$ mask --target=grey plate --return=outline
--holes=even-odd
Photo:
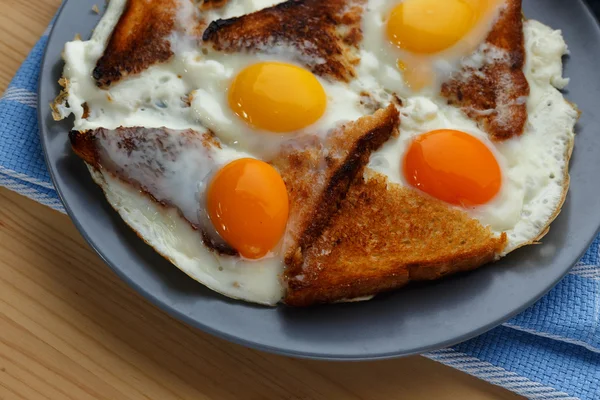
[[[567,96],[583,110],[571,172],[572,182],[570,194],[560,216],[554,223],[542,246],[531,246],[516,252],[499,262],[468,274],[425,285],[411,287],[364,303],[342,304],[304,309],[266,308],[228,300],[196,283],[158,255],[132,232],[109,207],[100,190],[92,181],[83,163],[70,150],[67,137],[71,122],[54,123],[48,105],[60,90],[57,84],[62,68],[60,54],[64,43],[79,33],[87,37],[100,17],[90,10],[96,0],[65,1],[51,35],[43,64],[39,91],[41,136],[48,164],[55,184],[70,216],[82,234],[118,275],[154,303],[187,323],[229,340],[260,349],[295,356],[331,359],[372,359],[414,354],[458,343],[491,329],[532,304],[555,285],[584,252],[600,225],[599,183],[600,169],[600,140],[597,111],[600,107],[600,84],[596,65],[600,57],[600,30],[592,15],[580,0],[525,0],[525,14],[562,30],[571,49],[572,60],[567,63],[566,74],[572,78]]]

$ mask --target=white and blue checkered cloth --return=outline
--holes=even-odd
[[[425,356],[532,399],[572,400],[579,399],[600,400],[600,237],[598,237],[581,260],[555,288],[535,305],[503,325],[483,335],[453,347],[425,354]],[[37,80],[43,52],[47,39],[46,33],[34,48],[0,100],[0,185],[1,185],[64,213],[64,208],[58,198],[45,165],[38,135],[37,106]]]

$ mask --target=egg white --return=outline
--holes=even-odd
[[[286,1],[287,0],[249,0],[237,1],[228,1],[221,7],[210,10],[205,13],[205,19],[208,21],[213,21],[219,19],[227,19],[237,17],[251,13]]]

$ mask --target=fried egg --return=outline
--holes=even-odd
[[[283,265],[280,259],[275,257],[266,257],[259,260],[249,260],[241,257],[220,255],[210,250],[205,244],[201,235],[184,219],[180,216],[175,208],[165,208],[147,196],[141,195],[140,191],[109,173],[89,167],[90,172],[94,180],[103,190],[108,201],[130,227],[162,256],[167,259],[192,278],[213,290],[229,297],[266,305],[273,305],[280,301],[283,295],[283,288],[280,281],[280,276],[283,271]]]
[[[101,128],[114,129],[121,126],[167,127],[173,129],[195,129],[202,132],[205,128],[199,121],[193,109],[189,107],[190,95],[197,87],[195,74],[204,71],[195,69],[190,60],[200,59],[202,55],[201,49],[197,46],[197,38],[178,33],[172,35],[170,42],[175,55],[169,62],[152,66],[131,79],[125,79],[105,90],[98,87],[91,77],[94,66],[105,50],[108,41],[124,10],[127,0],[115,0],[110,2],[101,20],[96,27],[91,38],[87,41],[77,40],[66,43],[63,53],[65,63],[64,76],[68,81],[68,96],[65,102],[58,105],[61,115],[74,115],[74,130],[82,130]],[[221,18],[229,18],[252,12],[281,2],[283,0],[249,0],[244,2],[228,1],[223,7],[212,9],[206,12],[204,18],[209,21]],[[197,17],[197,9],[188,1],[180,1],[176,24],[182,27],[197,26],[189,22]]]
[[[390,181],[413,187],[452,206],[462,209],[497,234],[507,232],[508,242],[505,253],[537,240],[545,231],[559,211],[568,187],[568,163],[574,140],[574,127],[579,114],[558,89],[563,89],[568,81],[562,77],[562,58],[568,51],[561,34],[536,21],[527,21],[524,27],[527,61],[524,71],[532,92],[527,100],[528,121],[524,134],[502,142],[495,142],[458,108],[448,105],[446,100],[438,96],[412,96],[407,98],[401,110],[401,134],[372,155],[369,167],[388,176]]]
[[[278,152],[282,143],[307,135],[314,135],[324,138],[332,129],[369,113],[368,109],[362,105],[360,91],[343,82],[336,82],[317,76],[303,66],[286,60],[286,55],[295,49],[282,48],[278,54],[273,54],[273,48],[269,54],[225,54],[211,51],[198,60],[193,50],[182,55],[187,72],[197,80],[192,85],[197,88],[192,93],[191,109],[197,121],[213,131],[225,144],[258,154],[264,159],[268,159]]]
[[[230,297],[262,304],[275,304],[282,298],[283,290],[280,279],[283,268],[281,257],[276,255],[287,220],[287,193],[280,175],[269,165],[242,149],[221,145],[207,147],[204,143],[185,137],[191,129],[199,135],[207,130],[189,103],[188,95],[195,89],[196,74],[206,72],[184,62],[203,55],[199,47],[194,54],[177,53],[171,62],[153,66],[137,76],[125,79],[105,90],[96,87],[91,73],[107,42],[124,8],[125,0],[113,0],[89,41],[76,40],[66,44],[64,53],[65,65],[64,76],[68,81],[68,97],[58,110],[65,116],[74,115],[74,129],[80,131],[102,128],[113,130],[122,127],[144,127],[143,141],[135,141],[136,147],[132,148],[132,137],[124,141],[115,136],[97,137],[95,141],[102,155],[102,169],[88,166],[93,179],[103,190],[109,202],[131,228],[159,253],[190,276],[213,290]],[[220,14],[212,10],[213,17],[228,17],[240,13],[254,11],[251,6],[264,7],[265,0],[229,6]],[[229,255],[213,251],[207,247],[207,240],[227,245],[239,254]],[[231,111],[231,115],[239,120],[239,125],[248,125]],[[201,235],[199,231],[207,232],[209,236]]]
[[[384,87],[403,97],[418,94],[433,95],[439,93],[441,85],[465,62],[482,62],[484,58],[505,57],[501,51],[491,51],[483,44],[502,8],[502,0],[405,0],[401,1],[371,0],[368,4],[363,23],[364,38],[361,55],[362,61],[360,75],[375,76]]]

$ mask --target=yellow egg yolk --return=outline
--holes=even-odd
[[[500,167],[492,151],[482,142],[476,138],[464,132],[453,130],[436,130],[421,135],[412,142],[404,158],[403,173],[409,184],[438,199],[455,205],[468,206],[482,205],[494,198],[500,190],[502,182],[502,176]]]
[[[324,114],[327,104],[327,96],[321,84],[311,72],[295,65],[277,62],[261,62],[245,68],[236,76],[230,87],[228,99],[230,107],[234,113],[253,127],[277,133],[285,133],[299,130],[316,122]]]
[[[392,43],[400,48],[413,53],[424,54],[433,54],[451,47],[464,37],[477,23],[489,0],[405,0],[393,8],[387,23],[387,32],[388,38]]]
[[[277,245],[284,233],[287,222],[289,209],[287,190],[280,174],[270,165],[260,160],[245,158],[231,162],[221,169],[217,173],[210,183],[207,194],[207,208],[208,214],[218,233],[227,243],[244,257],[251,259],[262,258]]]

